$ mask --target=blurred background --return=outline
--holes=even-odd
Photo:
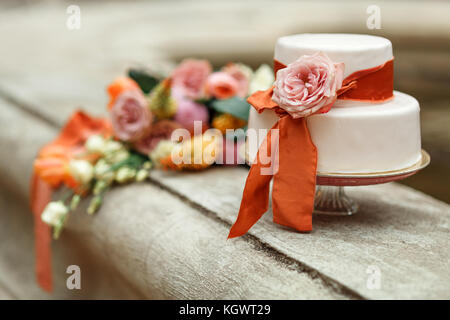
[[[24,101],[24,107],[32,106],[34,112],[57,124],[67,118],[74,108],[80,106],[95,114],[103,114],[106,102],[105,87],[107,83],[131,66],[140,65],[156,70],[168,70],[174,63],[186,57],[207,58],[217,67],[229,61],[240,61],[255,67],[264,62],[271,64],[274,44],[277,37],[288,34],[311,32],[340,32],[373,34],[388,37],[393,43],[395,59],[395,88],[416,97],[421,105],[422,136],[423,148],[431,154],[432,161],[429,167],[416,175],[401,182],[449,203],[450,155],[450,1],[214,1],[181,0],[151,1],[124,1],[76,0],[69,1],[43,0],[1,0],[0,5],[0,96]],[[81,10],[81,29],[72,31],[66,27],[68,5],[77,5]],[[371,4],[379,7],[381,20],[380,29],[369,29],[366,22],[370,15],[367,10]],[[40,99],[49,104],[33,104],[33,94],[39,94]]]

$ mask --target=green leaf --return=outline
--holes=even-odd
[[[234,98],[219,100],[215,100],[210,104],[211,108],[218,112],[224,113],[228,113],[236,117],[248,121],[249,111],[250,105],[244,99],[237,97],[232,97]]]
[[[211,98],[199,98],[201,99],[197,99],[193,101],[199,104],[202,104],[209,108],[211,108],[211,105],[214,100],[215,102],[215,99]]]
[[[161,81],[158,78],[153,76],[142,70],[132,69],[131,68],[128,72],[128,76],[137,82],[141,89],[144,93],[148,93]]]

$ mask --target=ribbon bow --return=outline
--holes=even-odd
[[[260,113],[267,109],[275,111],[280,118],[268,133],[260,147],[248,175],[245,186],[238,216],[229,233],[228,238],[234,238],[245,234],[262,216],[268,210],[270,182],[273,178],[272,202],[274,222],[281,225],[291,227],[301,232],[308,232],[312,230],[312,215],[314,204],[317,164],[317,150],[311,138],[307,125],[306,118],[293,119],[272,100],[273,87],[267,90],[256,92],[248,98],[248,102]],[[354,72],[343,80],[342,86],[337,92],[338,99],[370,102],[377,103],[393,99],[393,59],[375,67]],[[269,152],[268,156],[272,159],[272,163],[266,165],[260,161],[260,155],[263,151]],[[274,64],[275,73],[286,66],[275,59]],[[271,146],[278,139],[272,139],[275,133],[279,133],[278,146]],[[271,166],[276,166],[271,174],[267,169]],[[275,154],[271,154],[273,150],[275,150]]]

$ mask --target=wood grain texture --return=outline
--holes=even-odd
[[[335,291],[320,280],[311,278],[309,274],[274,258],[270,252],[260,248],[258,244],[241,239],[235,242],[225,241],[224,236],[228,230],[227,226],[199,212],[160,188],[149,184],[134,184],[124,187],[116,188],[108,195],[104,205],[94,218],[81,213],[74,214],[66,231],[71,236],[82,239],[87,247],[98,248],[95,253],[100,254],[147,298],[156,299],[344,299],[348,297]]]
[[[450,262],[449,239],[450,207],[446,204],[407,187],[392,183],[378,186],[349,188],[348,194],[360,204],[360,209],[357,215],[347,217],[313,216],[314,230],[311,234],[300,234],[272,223],[270,211],[248,232],[274,249],[337,281],[367,297],[378,299],[403,298],[409,299],[420,298],[438,298],[449,297],[450,276],[448,272]],[[153,180],[211,212],[231,225],[235,220],[239,207],[247,170],[243,168],[221,168],[217,167],[199,174],[195,173],[178,173],[153,171],[151,175]],[[366,285],[368,277],[367,270],[371,266],[379,267],[382,275],[382,287],[378,290],[370,290]]]
[[[102,260],[92,246],[86,247],[87,245],[83,240],[83,235],[75,236],[67,234],[52,246],[54,255],[53,263],[54,291],[51,295],[43,291],[37,286],[34,271],[34,248],[33,221],[28,204],[22,194],[16,194],[8,190],[8,184],[1,183],[0,191],[0,298],[18,299],[118,299],[143,298],[142,294],[135,289],[123,276],[110,266],[110,262]],[[74,264],[80,266],[82,274],[81,290],[67,290],[66,281],[69,276],[66,272],[67,267]]]

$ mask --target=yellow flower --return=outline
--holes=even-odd
[[[227,129],[236,129],[241,128],[245,126],[247,122],[244,120],[233,116],[233,115],[226,113],[214,117],[214,118],[212,122],[212,126],[217,129],[224,134],[225,134]]]
[[[205,133],[205,134],[196,136],[189,140],[185,141],[174,147],[171,154],[164,158],[160,159],[160,163],[164,169],[181,170],[201,170],[208,167],[214,163],[220,146],[219,142],[223,139],[214,135]]]
[[[148,98],[148,102],[151,112],[156,115],[157,119],[163,119],[170,118],[174,116],[177,110],[177,104],[175,99],[171,95],[171,79],[166,79],[156,86],[153,90]]]

